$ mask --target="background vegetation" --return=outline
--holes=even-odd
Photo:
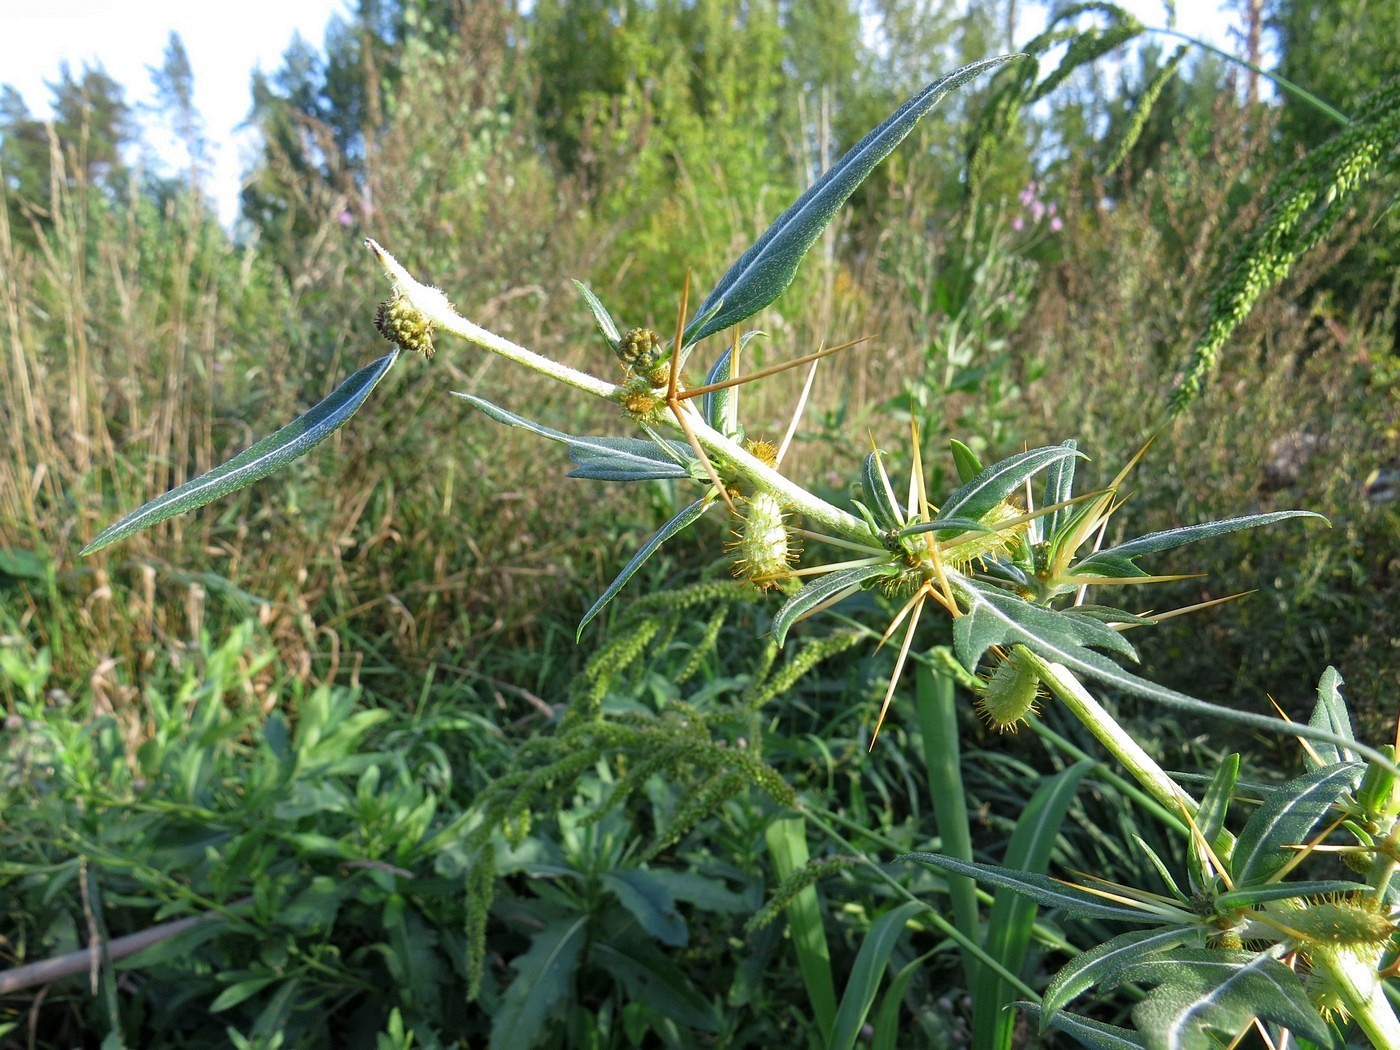
[[[186,915],[218,916],[131,960],[2,1000],[0,1037],[22,1045],[302,1046],[759,1045],[813,1039],[813,1011],[783,922],[746,927],[785,875],[767,834],[797,797],[886,857],[933,842],[920,726],[900,699],[879,748],[865,753],[889,660],[848,623],[816,623],[780,656],[765,633],[772,603],[729,582],[717,527],[663,553],[576,646],[576,620],[677,497],[664,486],[582,499],[554,450],[462,410],[446,390],[469,390],[571,427],[580,409],[540,383],[457,346],[395,374],[330,448],[266,483],[80,562],[75,552],[118,512],[209,468],[309,405],[378,351],[371,321],[381,282],[360,242],[372,235],[452,296],[464,314],[523,344],[591,369],[608,369],[569,276],[593,286],[624,324],[671,325],[686,271],[706,286],[826,164],[910,92],[954,65],[1026,43],[1013,3],[659,1],[642,3],[366,0],[316,47],[299,40],[252,94],[262,148],[234,231],[220,229],[201,190],[201,136],[177,39],[160,74],[167,121],[185,136],[190,170],[162,180],[134,165],[142,133],[118,87],[97,70],[60,76],[48,125],[8,90],[0,102],[0,429],[0,859],[0,965],[17,966]],[[821,372],[789,469],[842,494],[869,442],[902,448],[912,418],[933,464],[956,436],[987,458],[1076,436],[1107,481],[1159,420],[1230,250],[1261,218],[1273,176],[1331,129],[1212,56],[1175,57],[1164,35],[1109,49],[1129,23],[1099,6],[1064,24],[1104,36],[1107,59],[1080,65],[986,149],[973,132],[997,104],[994,91],[950,97],[866,183],[762,324],[757,354],[787,357],[862,335],[870,341]],[[1178,604],[1254,588],[1251,598],[1162,628],[1144,647],[1150,675],[1200,696],[1303,716],[1322,666],[1338,664],[1359,719],[1388,734],[1400,672],[1400,552],[1395,154],[1386,177],[1248,318],[1204,397],[1159,437],[1124,522],[1143,530],[1286,506],[1328,513],[1331,531],[1263,530],[1196,550]],[[1365,0],[1241,3],[1241,43],[1346,112],[1397,73],[1393,5]],[[987,859],[1000,860],[1011,822],[1041,779],[1070,761],[1031,733],[991,740],[966,704],[967,779]],[[956,1043],[971,1022],[955,957],[917,929],[896,949],[896,969],[929,952],[894,1002],[909,1046]],[[815,836],[811,845],[833,971],[842,979],[889,890]],[[1106,873],[1137,862],[1108,850],[1101,829],[1127,821],[1128,803],[1105,781],[1073,805],[1056,854],[1068,866]],[[1231,748],[1229,733],[1139,712],[1140,735],[1170,768]],[[556,988],[535,971],[549,932],[582,921],[590,933],[570,980]],[[798,381],[780,377],[744,395],[779,434]],[[1023,972],[1033,984],[1055,941],[1040,937]],[[600,710],[616,729],[590,736],[578,712]],[[902,873],[911,889],[933,892],[931,873]]]

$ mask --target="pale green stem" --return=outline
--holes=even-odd
[[[396,288],[422,316],[439,329],[458,336],[532,370],[599,397],[614,401],[625,389],[549,359],[490,332],[461,317],[441,290],[424,285],[412,277],[386,250],[371,239],[365,241]],[[707,453],[722,460],[735,477],[750,484],[757,491],[767,491],[811,524],[864,544],[879,544],[868,526],[858,518],[813,495],[705,423],[695,411],[687,411],[685,419],[695,437]],[[680,429],[678,421],[668,418],[667,422]]]
[[[1167,808],[1194,817],[1200,804],[1173,780],[1112,716],[1098,702],[1068,668],[1045,660],[1026,650],[1023,655],[1029,659],[1040,678],[1154,799]],[[1234,836],[1223,828],[1212,845],[1223,861],[1234,846]]]
[[[1327,975],[1353,1019],[1376,1048],[1400,1048],[1400,1023],[1384,991],[1383,980],[1377,970],[1374,958],[1342,949],[1324,950],[1310,953],[1309,960],[1315,972],[1320,971]]]
[[[364,242],[375,255],[385,273],[393,283],[396,292],[405,296],[415,309],[440,330],[456,335],[518,364],[596,396],[611,399],[617,397],[622,388],[526,349],[467,320],[459,315],[441,290],[419,283],[384,249],[371,238]]]

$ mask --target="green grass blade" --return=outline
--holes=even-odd
[[[820,904],[815,887],[810,885],[803,888],[787,905],[786,911],[801,973],[815,1020],[825,1044],[833,1030],[837,1009],[834,983]],[[799,817],[773,821],[765,831],[766,842],[780,882],[786,880],[806,865],[809,858],[805,834],[805,824]]]
[[[966,862],[973,861],[971,837],[961,770],[961,755],[955,701],[954,681],[948,673],[920,664],[916,666],[916,704],[923,740],[923,750],[936,824],[943,852]],[[970,941],[981,943],[975,880],[965,875],[948,874],[947,883],[955,925]],[[969,953],[963,952],[962,957],[968,988],[975,987],[979,970],[978,961]]]
[[[1006,866],[1020,870],[1044,874],[1066,813],[1080,780],[1094,767],[1093,761],[1082,761],[1041,783],[1018,819],[1005,855]],[[1015,973],[1023,966],[1036,914],[1036,904],[1025,896],[1005,889],[998,892],[988,918],[985,946],[993,957]],[[1004,1008],[1013,1001],[1016,991],[993,971],[985,969],[973,989],[974,1013],[973,1048],[1010,1048],[1015,1014]]]
[[[806,191],[732,265],[699,308],[697,319],[686,329],[684,341],[687,346],[742,321],[777,299],[791,282],[804,256],[841,206],[881,160],[885,158],[947,93],[979,74],[1020,56],[1007,55],[964,66],[917,93],[846,153]],[[724,305],[703,321],[704,316],[721,299]]]
[[[840,1003],[828,1045],[829,1050],[852,1050],[873,1003],[892,951],[909,920],[927,908],[921,901],[909,901],[882,915],[873,924],[863,940]]]
[[[400,351],[397,347],[383,357],[355,372],[323,400],[299,417],[230,460],[160,496],[106,528],[78,553],[85,556],[178,514],[198,508],[258,481],[322,443],[353,416],[397,359]]]

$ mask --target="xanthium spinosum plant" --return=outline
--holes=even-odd
[[[1005,56],[963,67],[916,94],[847,152],[739,257],[691,314],[686,292],[670,342],[648,328],[622,328],[588,287],[577,286],[623,376],[614,382],[565,366],[477,326],[459,314],[442,291],[419,283],[383,246],[367,242],[393,287],[375,322],[394,348],[355,373],[307,413],[221,466],[159,497],[101,532],[83,549],[86,554],[256,481],[315,447],[348,421],[406,349],[430,358],[441,334],[454,335],[587,394],[611,401],[633,433],[622,436],[569,435],[466,392],[455,395],[493,419],[565,445],[574,465],[569,477],[620,484],[670,479],[695,485],[696,495],[639,549],[581,619],[580,632],[618,594],[652,553],[708,513],[730,516],[728,552],[737,576],[785,595],[772,620],[773,640],[782,646],[793,625],[866,588],[882,591],[897,607],[880,641],[900,641],[872,738],[880,731],[926,613],[951,618],[954,653],[979,695],[979,711],[997,729],[1024,723],[1050,696],[1065,704],[1160,804],[1183,815],[1194,833],[1189,889],[1160,897],[1121,887],[1072,889],[1047,878],[930,854],[914,859],[1011,888],[1041,903],[1131,922],[1147,916],[1161,928],[1116,939],[1073,960],[1035,1009],[1043,1024],[1071,1032],[1091,1045],[1140,1045],[1138,1037],[1068,1013],[1063,1007],[1088,986],[1132,982],[1155,987],[1143,1027],[1148,1046],[1205,1046],[1206,1033],[1270,1021],[1325,1043],[1324,1010],[1355,1017],[1376,1046],[1400,1046],[1400,1025],[1379,987],[1392,935],[1393,871],[1397,863],[1394,748],[1374,749],[1354,740],[1335,683],[1324,689],[1317,715],[1306,725],[1208,703],[1138,676],[1124,666],[1137,656],[1125,633],[1163,618],[1086,600],[1088,588],[1135,588],[1181,577],[1150,573],[1138,559],[1230,532],[1320,515],[1299,511],[1255,514],[1157,532],[1105,546],[1109,519],[1121,505],[1129,465],[1103,490],[1075,493],[1077,442],[1033,448],[986,466],[960,442],[951,448],[961,484],[940,498],[929,492],[914,432],[910,478],[898,490],[877,448],[867,454],[851,510],[835,507],[781,471],[800,411],[778,445],[749,439],[740,420],[738,388],[768,373],[740,374],[741,353],[754,334],[737,327],[784,293],[804,255],[857,186],[948,91],[1021,56]],[[1198,799],[1155,762],[1086,690],[1085,679],[1181,711],[1287,733],[1304,740],[1315,769],[1272,793],[1236,839],[1222,822],[1236,782],[1222,770]],[[1368,882],[1282,883],[1301,855],[1333,849],[1327,835],[1345,825],[1357,839],[1347,855],[1367,869]],[[687,386],[684,365],[704,340],[734,330],[700,386]],[[841,553],[838,560],[801,563],[804,540]],[[779,366],[810,365],[842,345]],[[1316,824],[1331,819],[1327,833],[1305,843]]]

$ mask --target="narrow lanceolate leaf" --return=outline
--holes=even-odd
[[[586,286],[575,279],[573,282],[592,312],[599,331],[610,348],[614,350],[621,339],[621,333],[609,312],[593,292]]]
[[[1123,1028],[1074,1014],[1060,1012],[1048,1023],[1049,1027],[1073,1036],[1081,1045],[1093,1050],[1143,1050],[1146,1044],[1140,1035]],[[1033,1019],[1040,1016],[1040,1008],[1033,1003],[1020,1001],[1013,1005],[1023,1010]]]
[[[1072,498],[1076,464],[1075,457],[1068,457],[1051,464],[1046,473],[1042,506],[1050,506],[1067,501]],[[1032,523],[1032,529],[1037,539],[1056,535],[1061,521],[1066,520],[1073,512],[1073,508],[1063,507]],[[1062,443],[1065,448],[1077,449],[1077,443],[1072,438]]]
[[[1149,1050],[1213,1050],[1221,1044],[1208,1033],[1215,1032],[1229,1040],[1250,1025],[1256,1018],[1276,1023],[1320,1045],[1332,1045],[1331,1031],[1310,1002],[1298,974],[1269,955],[1211,949],[1178,949],[1154,954],[1123,967],[1102,985],[1105,989],[1129,982],[1158,986],[1131,1012],[1136,1026],[1145,1037]]]
[[[1325,818],[1342,793],[1356,787],[1365,768],[1360,763],[1345,763],[1310,772],[1283,784],[1269,795],[1240,832],[1232,858],[1232,874],[1236,888],[1245,888],[1265,882],[1296,854],[1295,847],[1304,843],[1311,830]]]
[[[1044,875],[987,864],[963,861],[937,853],[915,852],[898,857],[896,862],[913,861],[951,873],[972,877],[983,883],[1007,888],[1023,895],[1044,907],[1057,908],[1080,917],[1110,919],[1139,923],[1160,923],[1162,916],[1155,911],[1149,912],[1109,903],[1102,898]],[[1183,911],[1183,916],[1190,917],[1190,913]]]
[[[826,574],[801,589],[780,608],[773,621],[772,632],[779,646],[784,644],[786,634],[793,624],[825,602],[836,598],[846,592],[853,592],[865,582],[881,576],[891,575],[897,570],[888,563],[842,570]]]
[[[1318,701],[1308,724],[1330,730],[1348,739],[1354,739],[1354,734],[1345,702],[1340,691],[1342,678],[1335,668],[1330,666],[1324,671],[1317,688]],[[1348,748],[1324,744],[1314,746],[1322,765],[1329,765],[1344,761],[1353,761],[1356,755]]]
[[[978,519],[1014,492],[1029,478],[1038,472],[1061,460],[1082,455],[1075,448],[1059,445],[1034,449],[1008,458],[986,468],[952,494],[940,508],[937,519],[963,518]]]
[[[573,436],[529,420],[474,395],[454,391],[454,396],[460,397],[498,422],[523,429],[566,445],[572,458],[580,466],[568,476],[614,481],[637,481],[688,477],[689,473],[684,464],[694,459],[694,453],[684,441],[668,441],[660,445],[648,439],[616,437]]]
[[[1203,840],[1212,844],[1224,826],[1229,804],[1233,797],[1240,766],[1240,755],[1234,752],[1225,759],[1207,787],[1194,818]]]
[[[1074,565],[1069,571],[1070,575],[1097,574],[1115,577],[1143,575],[1143,571],[1133,563],[1135,558],[1145,554],[1171,549],[1204,539],[1236,531],[1263,526],[1287,519],[1304,517],[1327,521],[1322,515],[1305,511],[1284,511],[1262,514],[1250,515],[1152,533],[1095,553]]]
[[[1232,890],[1219,894],[1214,903],[1216,910],[1222,913],[1237,909],[1250,909],[1271,901],[1300,898],[1338,897],[1344,895],[1360,895],[1369,888],[1363,883],[1345,880],[1317,880],[1307,881],[1271,883],[1255,887]],[[1281,921],[1287,925],[1287,915],[1281,915]]]
[[[1203,940],[1203,932],[1199,927],[1174,926],[1165,929],[1131,930],[1078,955],[1061,968],[1047,987],[1041,1006],[1040,1030],[1044,1032],[1063,1008],[1110,973],[1153,952]]]
[[[960,441],[953,439],[949,442],[960,482],[970,482],[976,475],[982,471],[983,467],[978,457],[967,445]]]
[[[605,591],[585,614],[578,627],[577,635],[581,637],[584,628],[616,595],[645,562],[663,543],[695,522],[714,502],[706,496],[684,508],[662,526],[632,558]]]
[[[1082,777],[1094,767],[1094,760],[1084,760],[1043,781],[1019,816],[1004,858],[1007,868],[1044,875],[1067,811]],[[1036,904],[1022,893],[998,891],[988,917],[984,946],[990,955],[1014,974],[1024,967],[1036,914]],[[974,1009],[973,1030],[991,1032],[996,1037],[981,1045],[1010,1045],[1014,1014],[1003,1008],[1011,1002],[1015,993],[1011,985],[988,967],[981,967],[973,991]]]
[[[954,621],[954,649],[967,668],[974,668],[987,649],[994,645],[1022,643],[1041,655],[1062,663],[1070,656],[1086,660],[1095,655],[1089,647],[1115,652],[1130,659],[1136,659],[1135,650],[1122,634],[1094,618],[1074,616],[1028,602],[994,588],[970,584],[967,589],[968,614]],[[1116,666],[1101,656],[1105,663]]]
[[[877,449],[871,451],[866,457],[863,465],[862,480],[866,502],[881,530],[886,531],[900,528],[904,523],[904,518],[899,508],[886,472],[881,461],[881,452]]]
[[[949,91],[988,70],[1019,56],[1008,55],[965,66],[921,91],[857,143],[789,207],[730,268],[700,306],[699,314],[703,317],[716,300],[723,300],[723,307],[702,321],[699,317],[689,325],[684,336],[687,346],[742,321],[774,301],[789,286],[803,257],[844,202],[878,164]]]
[[[79,552],[85,556],[178,514],[198,508],[258,481],[322,443],[353,416],[397,359],[400,351],[396,346],[390,353],[353,373],[328,396],[304,414],[225,463],[183,484],[146,504],[105,529]]]

